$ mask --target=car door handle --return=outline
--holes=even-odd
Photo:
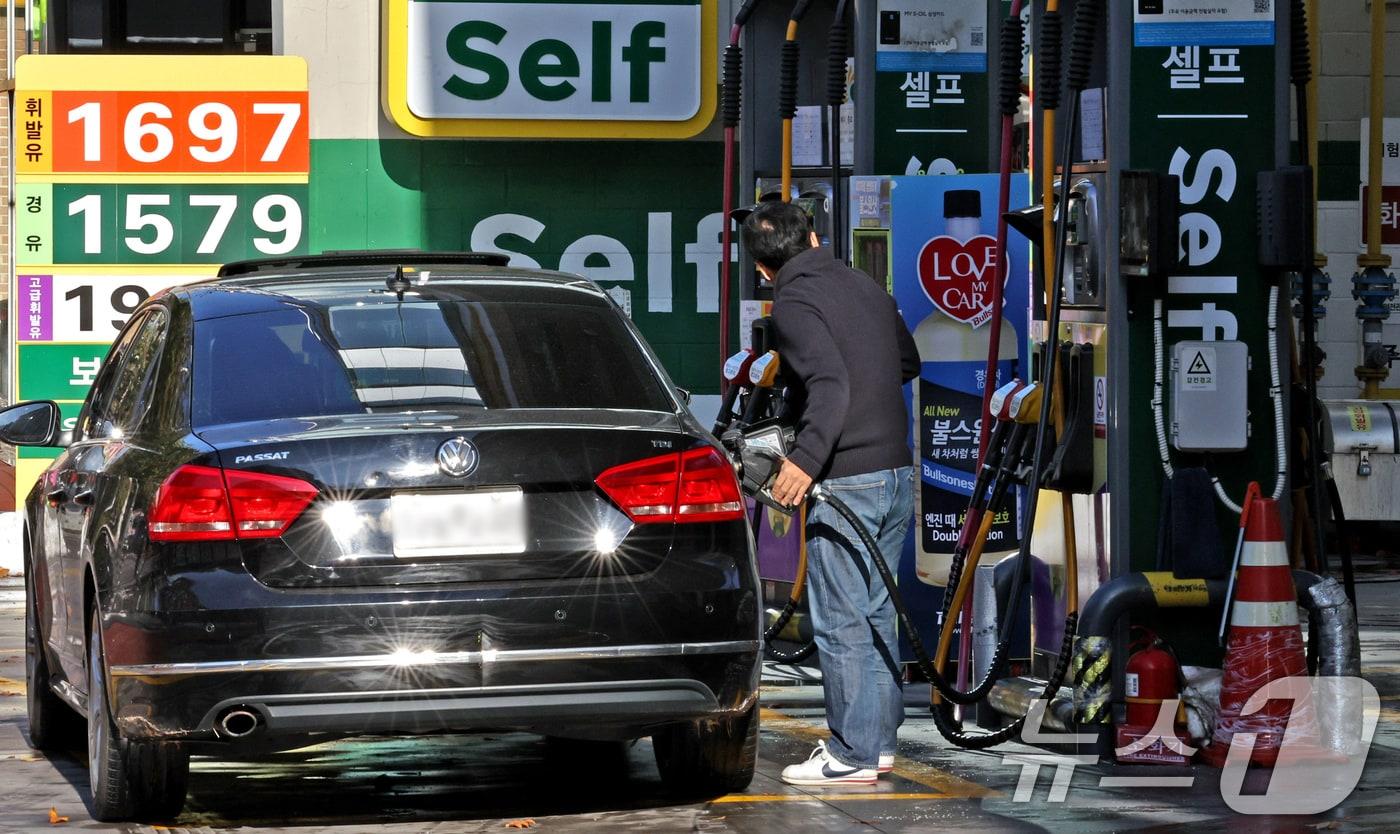
[[[91,506],[94,501],[94,494],[92,489],[88,488],[84,488],[79,490],[72,495],[72,502],[81,506]]]
[[[50,490],[45,493],[45,497],[51,505],[58,505],[67,502],[69,494],[66,487],[60,486]]]

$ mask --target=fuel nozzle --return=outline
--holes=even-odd
[[[752,357],[748,370],[748,384],[752,389],[743,415],[737,423],[732,423],[720,436],[722,444],[730,454],[744,492],[757,502],[790,516],[796,508],[779,504],[772,498],[771,487],[782,464],[793,444],[795,435],[794,429],[769,413],[772,398],[780,386],[781,359],[776,350]]]
[[[1029,383],[1007,398],[1002,412],[1005,422],[1000,426],[1010,426],[1010,433],[995,462],[989,461],[987,466],[996,468],[990,477],[992,483],[986,506],[996,506],[1012,485],[1024,478],[1027,473],[1023,460],[1033,444],[1027,440],[1033,437],[1033,431],[1038,425],[1039,412],[1044,390],[1039,383]]]
[[[712,433],[719,437],[733,423],[737,416],[733,411],[740,393],[751,388],[750,377],[751,368],[757,357],[751,349],[745,349],[729,357],[725,362],[722,375],[726,386],[721,404]]]
[[[751,425],[762,419],[767,413],[773,401],[774,392],[778,386],[781,369],[781,360],[777,351],[768,351],[754,360],[749,371],[749,382],[752,390],[740,421],[745,425]]]

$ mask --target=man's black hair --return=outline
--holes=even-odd
[[[792,203],[775,201],[762,203],[743,221],[742,236],[746,248],[758,263],[775,272],[779,270],[792,258],[811,248],[810,236],[813,230],[810,219],[805,211]]]

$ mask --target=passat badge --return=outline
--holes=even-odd
[[[437,458],[440,469],[447,475],[455,477],[464,477],[471,474],[476,469],[480,458],[478,450],[470,440],[462,437],[458,437],[445,441],[437,450]]]

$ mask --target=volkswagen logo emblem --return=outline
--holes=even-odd
[[[437,449],[437,459],[439,467],[445,474],[455,477],[464,477],[470,475],[478,467],[480,456],[477,447],[469,440],[463,437],[458,437],[447,440]]]

